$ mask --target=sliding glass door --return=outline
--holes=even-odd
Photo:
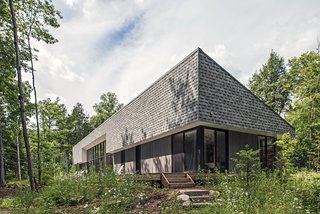
[[[197,129],[192,129],[194,130],[190,130],[186,131],[173,135],[172,140],[172,172],[191,172],[196,171],[198,162],[197,159],[197,154],[196,150],[197,144]]]
[[[227,136],[227,132],[222,130],[217,130],[206,128],[204,130],[204,162],[205,168],[212,169],[216,167],[222,171],[227,170],[228,168],[228,149]]]
[[[184,133],[184,159],[185,171],[189,171],[189,172],[197,170],[196,169],[196,148],[197,132],[196,130],[192,130]]]
[[[215,130],[211,129],[204,129],[204,163],[206,168],[213,169],[215,166],[216,155],[215,148],[216,143],[215,142]]]

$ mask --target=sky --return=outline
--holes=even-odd
[[[51,46],[43,43],[34,42],[34,46],[39,49],[38,60],[35,64],[37,91],[40,99],[60,97],[61,101],[70,109],[79,101],[90,115],[94,114],[92,106],[99,101],[100,95],[107,92],[112,92],[116,93],[120,102],[125,104],[129,102],[186,56],[198,47],[204,51],[241,82],[246,85],[249,79],[267,60],[272,49],[287,59],[315,49],[320,38],[320,0],[284,0],[280,1],[274,0],[263,1],[259,0],[232,1],[198,0],[153,1],[143,0],[53,0],[53,4],[61,11],[63,18],[60,22],[61,27],[50,31],[60,42]],[[30,75],[25,74],[25,79],[30,79]]]

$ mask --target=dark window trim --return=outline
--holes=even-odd
[[[272,136],[270,136],[258,135],[257,138],[259,149],[261,151],[261,148],[262,149],[259,141],[259,137],[264,138],[264,144],[263,146],[265,150],[265,154],[264,155],[265,157],[263,161],[262,158],[261,152],[260,153],[260,159],[261,165],[263,169],[272,169],[274,168],[274,164],[271,168],[269,167],[268,166],[268,156],[267,158],[268,152],[268,138],[269,138],[273,139],[273,143],[277,142],[276,141],[276,138]],[[273,163],[275,163],[276,159],[276,146],[274,143],[273,148],[273,153],[274,155],[273,159]]]
[[[123,164],[124,168],[123,166],[123,172],[125,172],[125,151],[127,150],[122,150],[120,156],[121,154],[121,167]]]
[[[203,133],[204,131],[204,129],[208,129],[216,131],[214,132],[215,148],[215,162],[216,164],[217,152],[217,131],[224,132],[225,132],[225,149],[226,165],[226,170],[229,171],[229,160],[230,162],[229,157],[229,130],[222,129],[218,128],[208,127],[204,126]]]
[[[136,165],[135,163],[136,167],[136,172],[137,174],[141,174],[141,145],[137,145],[135,148],[135,155],[136,161],[135,159]]]

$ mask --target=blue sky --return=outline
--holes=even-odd
[[[92,105],[98,101],[101,94],[110,91],[115,92],[118,96],[120,102],[127,103],[197,47],[200,47],[222,66],[243,83],[246,84],[250,76],[265,63],[272,48],[286,59],[316,49],[317,38],[320,38],[320,1],[316,0],[302,1],[295,0],[271,1],[254,0],[242,1],[187,0],[181,1],[113,0],[57,0],[53,2],[62,13],[61,27],[51,32],[60,40],[56,45],[35,44],[40,51],[39,60],[36,64],[38,91],[40,98],[59,96],[69,109],[77,102],[82,103],[87,111],[92,114]]]

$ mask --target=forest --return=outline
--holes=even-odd
[[[17,208],[19,212],[27,207],[29,212],[52,213],[55,208],[58,213],[64,213],[56,207],[65,206],[82,205],[91,202],[90,209],[94,210],[99,206],[103,207],[100,212],[105,213],[124,212],[130,210],[137,199],[140,203],[153,194],[162,197],[163,191],[143,183],[133,184],[131,178],[118,179],[110,172],[107,179],[109,183],[100,182],[103,175],[94,173],[86,178],[66,179],[77,171],[72,164],[72,147],[109,117],[123,107],[115,93],[107,92],[101,95],[99,103],[93,105],[95,114],[90,116],[80,103],[75,103],[70,112],[59,97],[53,100],[49,98],[41,100],[37,99],[37,70],[34,66],[39,51],[33,45],[40,42],[53,45],[59,41],[50,34],[49,29],[59,28],[62,15],[51,1],[33,0],[16,1],[10,0],[0,0],[0,164],[0,188],[12,185],[22,185],[24,189],[18,200],[14,202],[10,199],[5,206]],[[302,213],[319,213],[320,195],[320,41],[314,44],[314,49],[286,60],[272,49],[268,59],[254,74],[249,80],[247,87],[260,99],[287,121],[295,128],[295,135],[285,134],[276,143],[281,149],[277,163],[278,171],[271,173],[261,172],[254,174],[256,181],[272,182],[274,188],[283,188],[287,185],[295,185],[303,180],[311,180],[305,187],[290,188],[288,195],[275,191],[280,196],[269,203],[275,203],[279,207],[276,200],[297,200]],[[257,205],[261,208],[248,208],[251,197],[243,199],[242,206],[230,208],[228,203],[219,208],[229,213],[246,210],[244,213],[254,213],[258,210],[262,212],[265,207]],[[220,180],[206,184],[221,188],[239,188],[235,184],[240,181],[230,175],[220,176]],[[173,201],[162,205],[161,212],[171,213],[167,210],[182,209]],[[267,183],[262,187],[254,183],[256,198],[262,197],[264,189],[271,184]],[[91,186],[78,187],[76,183],[89,182],[97,188],[90,193]],[[111,203],[112,191],[121,196],[118,202]],[[248,165],[251,150],[241,155]],[[208,209],[202,212],[219,213],[217,208]],[[288,206],[296,206],[289,203],[278,213],[284,213]],[[31,76],[32,82],[22,80],[27,75]],[[141,199],[131,197],[141,193]],[[104,190],[110,193],[103,195],[100,190]],[[297,209],[287,211],[294,214]],[[70,193],[62,192],[63,187]],[[98,203],[95,198],[103,198]],[[39,211],[34,203],[40,206]],[[300,188],[301,192],[294,192]],[[297,183],[291,180],[298,179]]]

